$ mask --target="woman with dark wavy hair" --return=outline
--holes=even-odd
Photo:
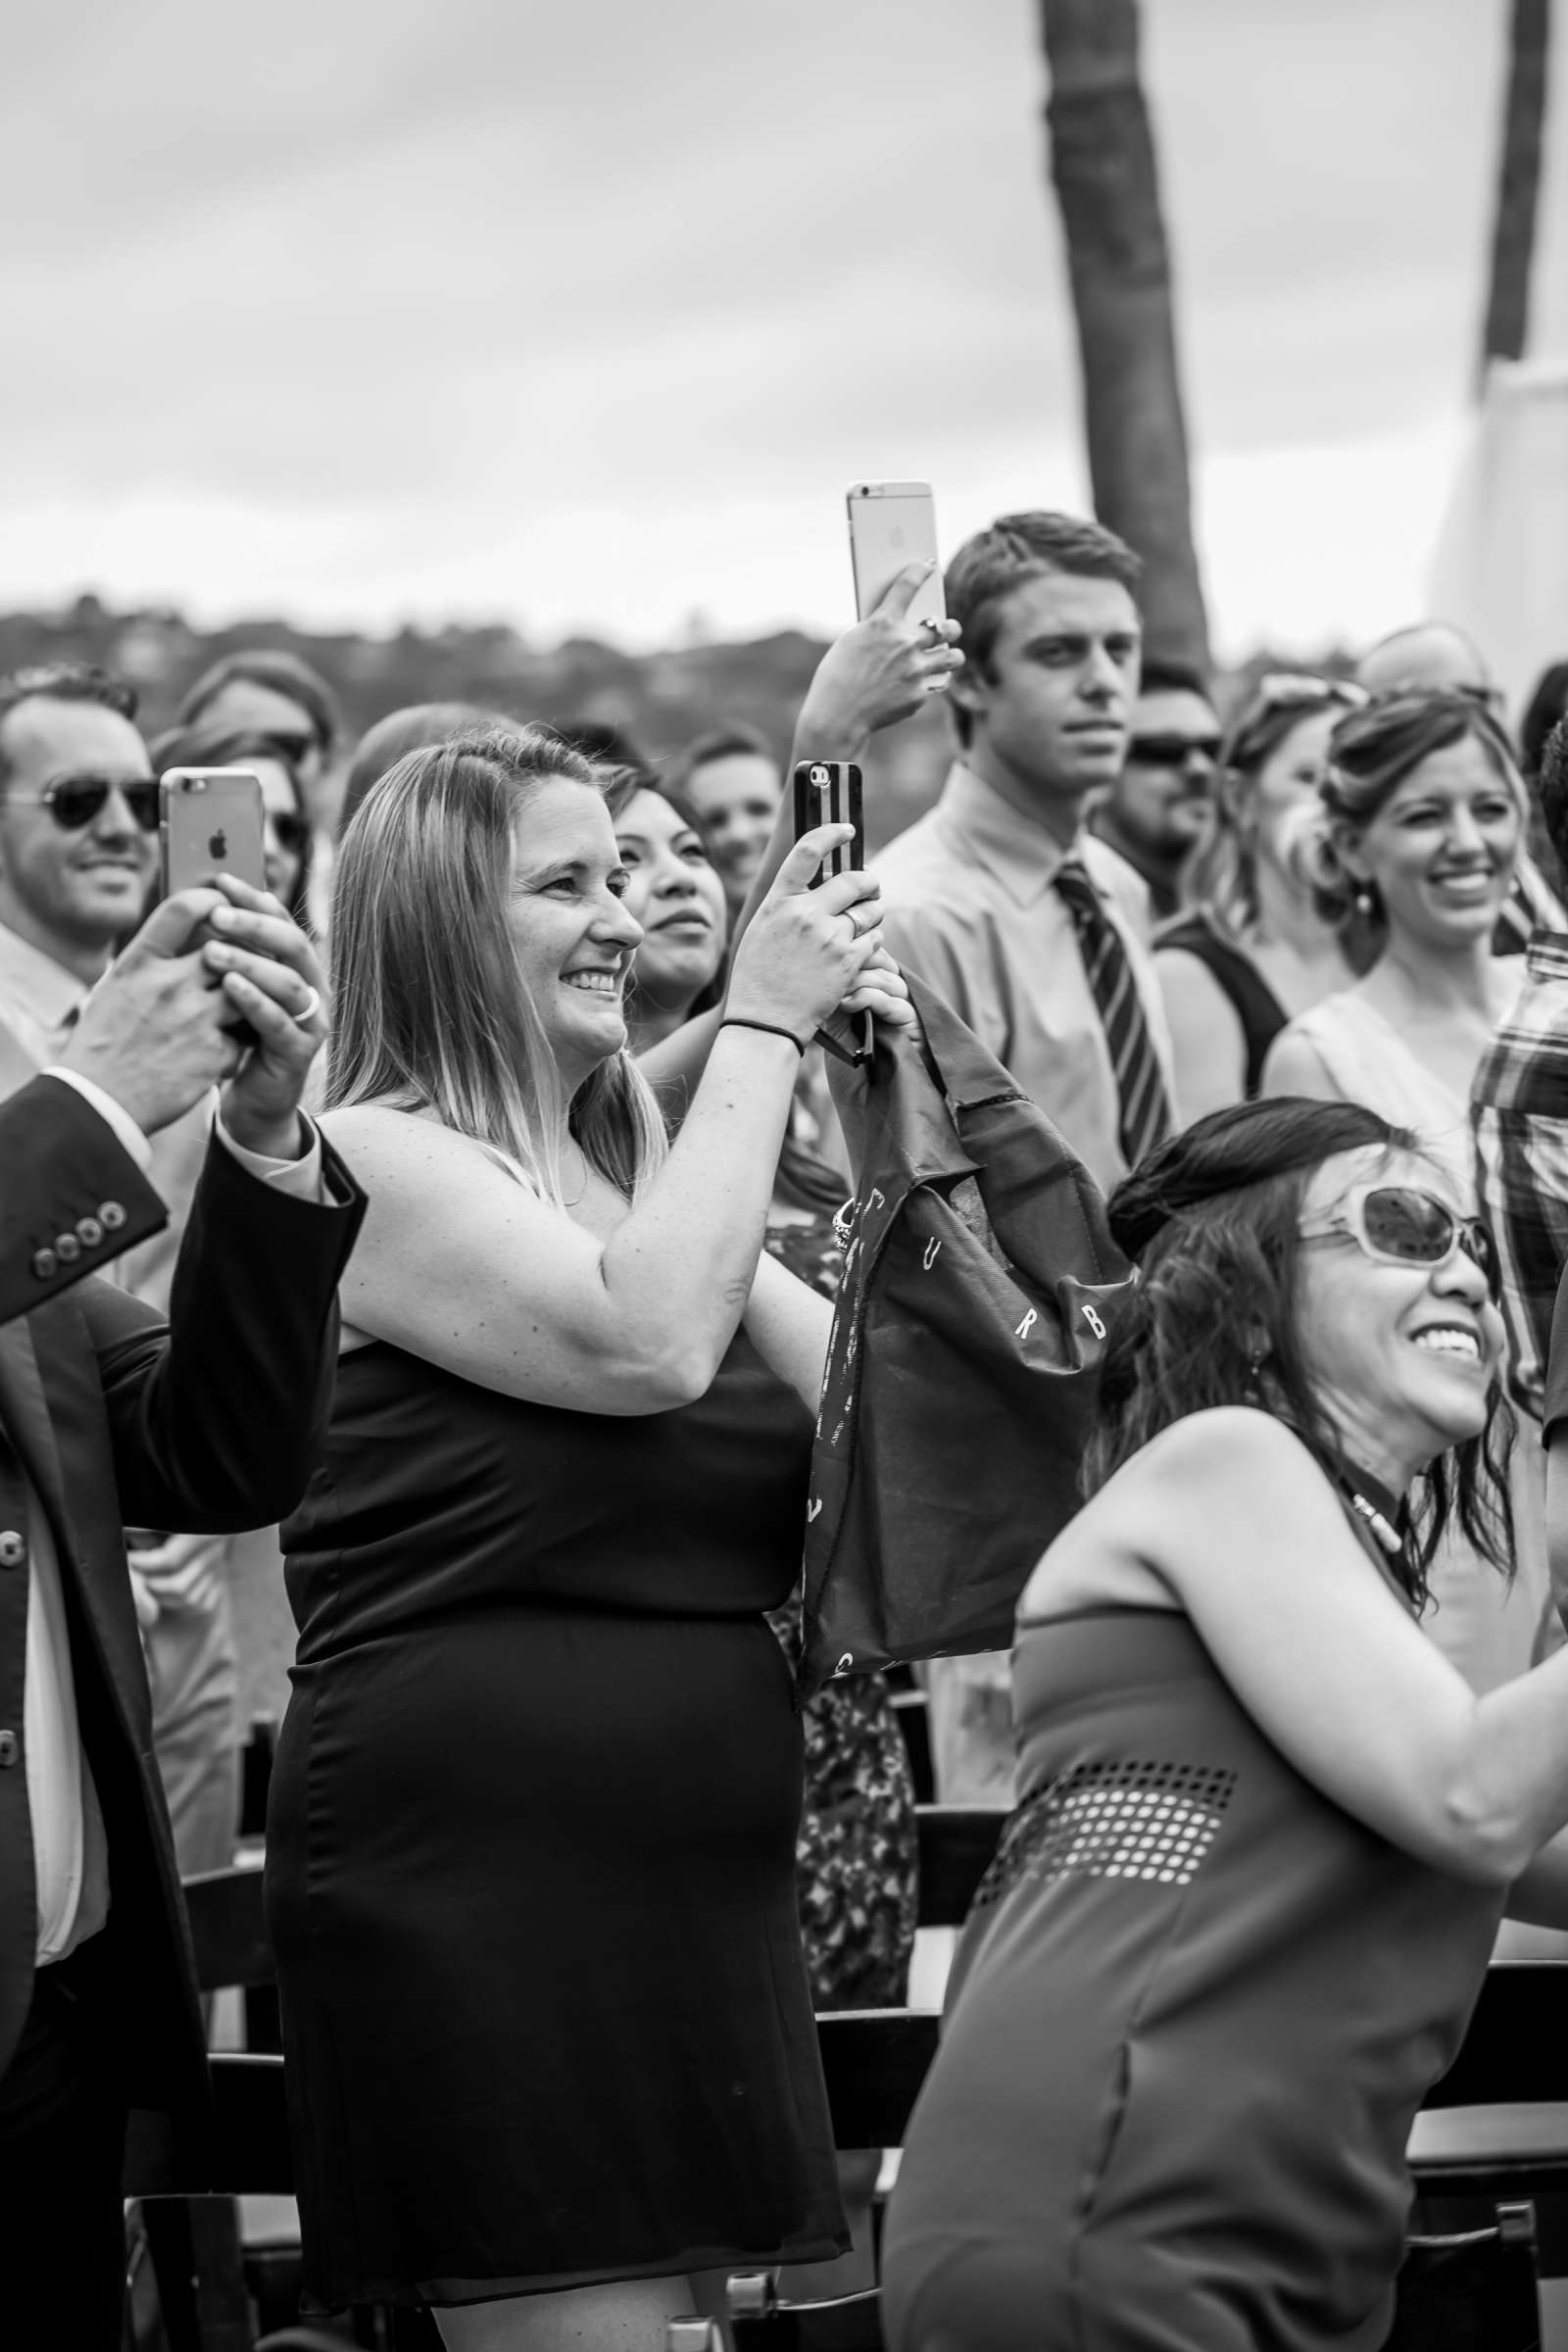
[[[1438,1164],[1370,1108],[1289,1100],[1223,1109],[1160,1148],[1112,1196],[1111,1228],[1143,1279],[1108,1346],[1084,1508],[1047,1551],[1022,1596],[1013,1665],[1022,1796],[959,1944],[941,2049],[912,2123],[885,2236],[886,2302],[893,2352],[1020,2352],[1092,2343],[1126,2352],[1372,2352],[1385,2341],[1410,2191],[1404,2152],[1410,2120],[1457,2048],[1503,1912],[1560,1924],[1568,1896],[1568,1655],[1479,1698],[1420,1629],[1428,1561],[1454,1523],[1496,1564],[1510,1544],[1491,1251]]]

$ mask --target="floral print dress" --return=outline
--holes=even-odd
[[[915,1930],[917,1854],[914,1792],[905,1741],[882,1676],[858,1676],[830,1682],[804,1709],[805,1786],[797,1853],[797,1883],[802,1931],[813,2001],[817,2010],[903,2005]],[[829,1299],[836,1295],[842,1265],[829,1215],[812,1211],[808,1220],[769,1224],[767,1252]],[[799,1588],[788,1604],[769,1618],[793,1667],[801,1651],[801,1596]]]

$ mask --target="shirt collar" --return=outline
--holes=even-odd
[[[1527,949],[1527,968],[1532,978],[1545,980],[1568,980],[1568,935],[1554,928],[1538,924],[1532,932]]]
[[[4,924],[0,924],[0,1018],[10,1012],[46,1034],[59,1032],[74,1012],[84,1004],[89,991],[74,974]]]
[[[961,834],[966,850],[1022,907],[1033,905],[1046,893],[1068,856],[1082,858],[1084,838],[1082,827],[1066,849],[1042,825],[1023,814],[959,760],[951,769],[939,803],[945,819]]]

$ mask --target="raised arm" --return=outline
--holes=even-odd
[[[374,1107],[332,1111],[321,1122],[362,1175],[372,1203],[342,1292],[346,1322],[500,1392],[578,1409],[638,1415],[691,1401],[708,1388],[752,1294],[799,1055],[796,1047],[853,987],[875,931],[851,924],[875,925],[874,886],[857,874],[808,888],[826,850],[844,838],[844,828],[820,828],[797,846],[734,964],[729,1015],[783,1028],[723,1027],[669,1157],[619,1223],[596,1233],[564,1216],[498,1167],[478,1145],[415,1115]]]
[[[810,759],[859,760],[872,734],[913,714],[932,695],[943,693],[962,660],[953,643],[957,624],[946,623],[939,638],[927,626],[907,622],[908,607],[931,567],[924,563],[907,565],[893,579],[872,613],[837,638],[820,661],[797,719],[790,765]],[[722,1014],[716,1010],[684,1025],[643,1057],[641,1067],[677,1118],[701,1076]],[[734,930],[736,949],[765,898],[793,846],[793,795],[785,790],[771,839]],[[896,1019],[895,1002],[877,988],[874,957],[859,989],[845,1000],[843,1010]]]
[[[1175,1593],[1230,1689],[1272,1742],[1323,1793],[1396,1845],[1460,1878],[1501,1887],[1521,1878],[1544,1845],[1568,1824],[1568,1650],[1486,1695],[1477,1696],[1372,1567],[1325,1478],[1298,1439],[1268,1414],[1226,1406],[1189,1416],[1152,1442],[1118,1496],[1113,1481],[1102,1500],[1129,1546]]]

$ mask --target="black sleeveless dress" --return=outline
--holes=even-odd
[[[1268,1049],[1290,1019],[1268,983],[1247,953],[1226,936],[1203,908],[1196,908],[1157,928],[1153,942],[1156,951],[1175,949],[1188,953],[1204,965],[1230,1002],[1243,1030],[1246,1055],[1245,1096],[1250,1101],[1257,1099]]]
[[[283,1541],[300,1642],[270,1803],[266,1893],[279,1975],[308,2290],[317,2302],[453,2302],[741,2263],[825,2258],[847,2243],[795,1906],[794,1848],[803,1767],[789,1670],[761,1612],[785,1599],[799,1567],[811,1433],[808,1415],[739,1337],[707,1397],[680,1410],[630,1418],[560,1410],[507,1398],[381,1343],[342,1358],[328,1449]]]
[[[1382,1838],[1304,1781],[1241,1709],[1186,1617],[1153,1609],[1108,1609],[1018,1629],[1013,1680],[1024,1793],[962,1935],[941,2048],[912,2119],[884,2237],[884,2292],[890,2352],[1373,2352],[1386,2341],[1410,2192],[1404,2142],[1421,2098],[1451,2061],[1482,1984],[1504,1896],[1434,1870]]]

